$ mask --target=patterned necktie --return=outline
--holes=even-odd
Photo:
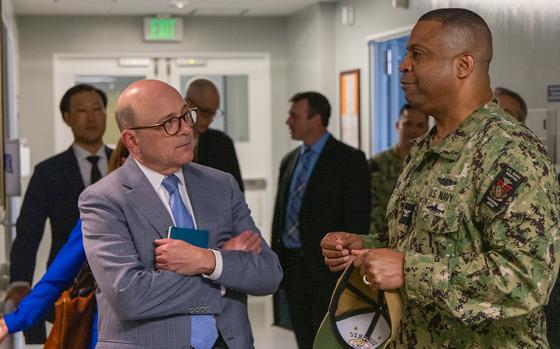
[[[212,315],[191,315],[191,346],[196,349],[211,349],[213,345],[218,337],[217,329]],[[177,227],[193,229],[194,227],[193,219],[186,207],[180,195],[178,184],[180,180],[175,175],[171,175],[164,178],[162,184],[169,194],[169,204]]]
[[[93,184],[99,180],[100,180],[102,176],[98,166],[98,162],[100,158],[100,157],[96,155],[91,155],[93,156],[89,156],[86,158],[92,165],[92,166],[90,174],[90,184]]]
[[[282,238],[286,248],[301,248],[300,234],[299,229],[299,214],[303,197],[307,183],[309,167],[312,153],[311,148],[306,148],[300,159],[301,165],[300,171],[297,173],[297,177],[293,179],[295,181],[294,190],[290,193],[289,200],[286,210],[285,225],[285,230]]]

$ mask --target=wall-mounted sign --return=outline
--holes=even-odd
[[[20,144],[19,139],[15,139],[11,140],[5,140],[4,157],[4,162],[5,190],[5,196],[21,196],[21,182],[20,159]]]
[[[360,72],[358,68],[357,70],[341,72],[339,80],[340,84],[340,140],[351,146],[359,149],[361,132],[360,127]]]
[[[547,88],[547,98],[548,102],[560,102],[560,85],[548,85]]]
[[[183,26],[182,18],[177,18],[145,17],[144,20],[144,40],[154,42],[178,42],[182,40]]]

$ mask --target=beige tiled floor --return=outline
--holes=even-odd
[[[292,332],[272,325],[273,318],[272,311],[272,300],[270,296],[268,297],[250,297],[248,303],[249,313],[251,321],[253,332],[255,339],[255,349],[297,349],[295,338]],[[42,349],[41,345],[23,345],[15,349]],[[4,349],[1,345],[0,349]]]
[[[273,321],[272,308],[272,297],[250,297],[248,302],[249,314],[255,339],[255,349],[297,349],[295,338],[293,332],[271,325]]]

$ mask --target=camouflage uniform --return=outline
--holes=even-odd
[[[366,239],[368,247],[377,246],[387,246],[388,238],[388,226],[386,216],[386,212],[388,203],[402,168],[403,162],[395,146],[378,154],[369,160],[369,164],[371,176],[371,186],[372,204],[370,222],[369,237]]]
[[[542,308],[554,283],[559,265],[558,254],[559,194],[554,169],[543,146],[534,134],[503,111],[491,101],[470,115],[459,128],[435,145],[430,145],[433,129],[413,147],[389,203],[388,211],[390,247],[405,253],[404,271],[405,284],[401,290],[405,308],[396,341],[390,346],[398,348],[547,348],[545,321]]]

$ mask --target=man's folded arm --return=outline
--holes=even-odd
[[[154,265],[145,265],[140,260],[122,212],[116,205],[97,193],[86,190],[80,198],[80,208],[83,224],[84,246],[87,258],[99,287],[116,314],[124,320],[135,320],[179,314],[190,314],[192,309],[205,305],[208,314],[220,313],[220,287],[199,275],[191,277],[172,272],[154,270]]]
[[[223,270],[221,275],[215,282],[219,284],[242,293],[253,295],[266,295],[276,292],[281,281],[283,274],[276,255],[270,249],[263,240],[261,253],[238,251],[221,251],[223,262]]]
[[[263,295],[275,293],[282,279],[283,275],[278,258],[261,236],[261,253],[254,252],[234,251],[221,250],[221,254],[223,259],[223,270],[220,277],[215,282],[219,284],[234,290],[252,295]],[[259,231],[250,215],[250,211],[247,205],[243,195],[234,183],[234,179],[230,174],[232,209],[232,213],[234,230],[240,233],[246,230],[251,230],[260,235]]]

